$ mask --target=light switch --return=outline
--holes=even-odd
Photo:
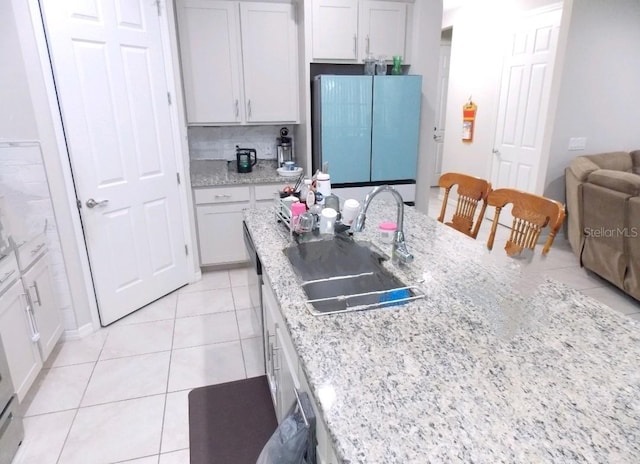
[[[569,143],[568,150],[584,150],[586,147],[586,138],[584,137],[574,137],[576,138],[571,138],[569,139]]]

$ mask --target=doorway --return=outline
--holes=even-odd
[[[439,178],[442,173],[442,165],[444,146],[444,140],[446,120],[446,110],[449,78],[449,74],[451,51],[451,47],[453,28],[447,28],[442,31],[441,36],[439,62],[438,83],[436,101],[436,110],[434,132],[433,136],[436,148],[432,173],[430,181],[431,186],[438,186],[438,182]]]
[[[514,30],[509,41],[502,71],[500,94],[491,172],[491,181],[494,188],[508,187],[530,192],[535,192],[543,156],[542,149],[549,103],[562,9],[560,5],[551,9],[535,10],[524,15],[520,21],[515,22]]]

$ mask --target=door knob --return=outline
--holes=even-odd
[[[500,156],[500,152],[499,150],[494,148],[493,150],[492,148],[492,153],[498,156]]]
[[[105,206],[108,204],[109,200],[107,200],[97,201],[92,198],[91,198],[86,201],[86,206],[89,208],[100,207]]]

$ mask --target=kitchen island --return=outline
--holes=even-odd
[[[640,462],[640,332],[640,325],[581,293],[503,259],[504,251],[497,245],[491,255],[483,245],[410,208],[405,208],[405,237],[416,261],[404,268],[388,268],[405,283],[420,285],[427,297],[402,306],[314,317],[305,306],[305,295],[282,249],[289,244],[287,236],[270,211],[246,210],[245,220],[275,296],[314,399],[339,461],[352,463],[501,462]],[[383,247],[376,237],[376,224],[395,215],[395,205],[373,202],[367,216],[368,229],[355,236]]]

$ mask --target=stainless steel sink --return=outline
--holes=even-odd
[[[382,264],[388,257],[367,242],[357,242],[349,237],[337,236],[333,239],[302,243],[286,248],[284,252],[297,274],[303,282],[302,286],[308,298],[307,303],[310,311],[317,315],[361,310],[402,304],[425,296],[416,286],[407,286],[387,270]]]

